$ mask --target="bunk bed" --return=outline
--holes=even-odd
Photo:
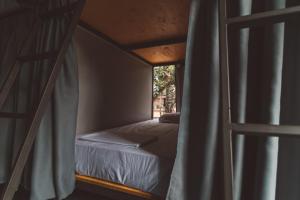
[[[80,90],[77,132],[84,135],[77,135],[75,153],[77,187],[104,195],[103,188],[112,191],[117,191],[131,195],[127,199],[134,200],[137,196],[143,199],[164,199],[169,185],[169,180],[176,154],[178,123],[160,123],[157,119],[106,130],[102,127],[114,127],[119,124],[151,118],[151,114],[153,106],[153,67],[158,66],[175,65],[183,70],[184,64],[190,1],[172,0],[154,2],[153,1],[145,2],[138,1],[120,4],[113,1],[88,1],[80,19],[79,28],[75,37],[75,45],[78,50],[77,55],[78,61]],[[147,140],[132,144],[113,144],[107,141],[110,133],[117,134],[124,131],[129,134],[132,129],[143,135],[151,135]],[[97,136],[101,134],[106,136],[99,141]],[[181,73],[176,74],[176,80],[180,79]],[[102,130],[98,132],[89,133],[89,130]],[[157,12],[157,8],[161,8],[163,12]],[[154,128],[161,131],[152,131]],[[180,107],[180,103],[175,104]],[[116,199],[126,199],[118,197]]]
[[[76,141],[76,154],[77,180],[96,185],[101,185],[114,190],[123,191],[144,198],[152,199],[165,196],[168,187],[168,183],[175,157],[177,138],[178,124],[163,124],[154,119],[113,129],[106,130],[107,139],[112,139],[109,134],[118,134],[124,131],[128,134],[134,132],[136,137],[129,139],[137,140],[130,144],[114,143],[93,138],[88,136],[96,136],[104,132],[103,131],[78,137]],[[86,1],[80,0],[66,6],[58,6],[53,9],[47,4],[50,8],[44,13],[43,3],[37,5],[33,3],[20,10],[1,14],[0,18],[21,13],[34,7],[37,16],[45,21],[38,20],[32,25],[45,25],[54,18],[65,19],[69,20],[66,33],[63,37],[58,49],[51,52],[46,51],[38,54],[22,56],[21,54],[17,56],[19,62],[33,62],[50,59],[54,60],[51,72],[48,81],[45,86],[40,99],[35,102],[37,106],[32,106],[35,110],[29,115],[21,113],[0,113],[5,118],[22,118],[29,117],[28,132],[22,146],[3,197],[5,199],[12,199],[20,182],[23,170],[32,148],[44,113],[50,101],[55,82],[60,73],[68,47],[80,17],[80,24],[90,25],[97,33],[101,34],[98,24],[90,23],[90,19],[96,19],[97,23],[101,19],[112,19],[112,16],[105,17],[93,16],[93,11],[89,9],[96,7],[89,2],[85,7],[85,12],[81,14]],[[149,33],[156,33],[153,38],[143,31],[135,31],[131,28],[125,28],[138,33],[138,37],[132,34],[119,31],[115,32],[129,37],[127,41],[116,40],[116,44],[125,52],[152,67],[161,65],[180,64],[184,62],[185,54],[186,28],[178,28],[179,32],[168,34],[165,29],[161,35],[161,26],[168,27],[172,30],[173,26],[177,24],[181,27],[187,27],[187,9],[188,3],[170,1],[176,8],[168,9],[177,14],[175,18],[167,19],[167,23],[160,24],[166,12],[155,12],[163,16],[153,17],[153,11],[150,16],[145,12],[141,12],[140,17],[133,15],[135,19],[140,19],[139,24],[131,23],[132,19],[128,17],[128,22],[140,30],[144,30],[144,26],[152,29]],[[105,173],[92,174],[89,167],[106,169],[100,162],[105,162],[98,157],[105,154],[106,159],[114,162],[108,164],[119,166],[119,172],[123,169],[122,173],[114,177],[105,177]],[[0,104],[4,104],[9,90],[18,77],[17,75],[20,67],[16,64],[10,72],[4,92],[1,91]],[[125,9],[117,4],[107,6],[111,8],[123,8],[119,11],[112,12],[104,7],[105,1],[96,6],[105,9],[106,14],[119,13],[122,18],[133,10],[131,6]],[[153,49],[165,55],[173,54],[168,57],[164,56],[158,56],[159,59],[148,58],[152,53],[151,47],[168,46],[168,48]],[[133,3],[139,10],[144,10],[143,7],[156,9],[157,3]],[[155,19],[154,28],[144,23],[148,17]],[[61,172],[63,180],[68,178],[72,183],[74,177]],[[63,64],[75,67],[75,56],[69,55],[74,62],[67,62]],[[66,163],[74,163],[67,161],[66,156],[52,156],[60,159]],[[64,123],[59,116],[53,115],[52,119]],[[38,39],[34,37],[35,26],[33,26],[31,37],[33,41]],[[127,159],[129,166],[123,166],[124,159]],[[71,147],[63,152],[72,153]],[[147,54],[143,50],[144,48],[150,48]],[[74,135],[75,131],[63,131],[70,133]],[[145,34],[148,38],[138,38]],[[66,142],[61,142],[62,146],[67,146]],[[106,168],[114,173],[114,168]],[[83,167],[82,163],[87,164],[88,168]],[[74,140],[68,140],[72,146]],[[54,95],[61,96],[65,95],[55,93]],[[108,26],[115,30],[116,26]],[[183,10],[181,15],[177,10]],[[94,164],[89,162],[98,160]],[[74,171],[68,170],[72,175]],[[70,118],[72,112],[68,112]],[[67,191],[65,196],[71,192]],[[113,37],[112,42],[117,38]],[[163,1],[162,6],[166,5]],[[69,78],[72,76],[64,75]],[[73,89],[77,91],[74,85]]]
[[[154,119],[106,130],[78,136],[76,140],[76,151],[75,155],[76,164],[77,180],[119,191],[142,197],[148,199],[158,199],[163,198],[166,194],[169,182],[170,176],[174,161],[176,152],[178,124],[174,123],[160,123],[158,119]]]

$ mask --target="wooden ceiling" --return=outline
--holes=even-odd
[[[153,64],[157,64],[175,62],[183,60],[185,55],[185,46],[188,24],[189,0],[87,0],[84,10],[81,17],[81,21],[94,29],[110,38],[125,49],[134,53]]]
[[[159,46],[147,48],[139,49],[134,50],[133,52],[147,60],[152,62],[153,63],[171,63],[175,61],[180,61],[184,60],[185,56],[185,43],[177,43],[179,44],[174,44]]]

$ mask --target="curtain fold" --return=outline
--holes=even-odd
[[[245,123],[246,121],[247,92],[247,88],[248,56],[249,32],[249,28],[245,28],[240,30],[229,33],[229,39],[231,46],[229,53],[230,66],[231,86],[231,91],[232,95],[231,100],[232,105],[236,105],[232,112],[232,120],[238,123]],[[233,138],[233,157],[234,177],[234,194],[235,200],[241,199],[243,178],[244,161],[245,145],[245,135],[235,135]],[[236,16],[247,15],[251,14],[252,0],[246,0],[236,1],[232,0],[232,1],[227,2],[235,6],[231,6],[229,12],[231,16]],[[239,76],[235,76],[235,74],[239,74]],[[233,84],[238,83],[240,84]]]
[[[192,0],[191,5],[185,71],[185,75],[181,117],[176,160],[174,165],[167,200],[207,200],[223,198],[222,133],[219,128],[221,124],[220,115],[221,108],[220,95],[220,88],[218,32],[218,1],[210,0]],[[232,116],[232,120],[237,123],[300,124],[299,97],[298,91],[300,87],[299,76],[299,54],[300,44],[298,38],[300,28],[299,19],[296,17],[284,23],[272,24],[238,30],[233,29],[229,31],[229,55]],[[300,193],[298,189],[300,184],[299,161],[297,154],[300,140],[295,139],[272,137],[247,137],[240,134],[233,137],[234,145],[234,192],[235,200],[291,200],[300,199]],[[283,8],[293,5],[300,5],[296,0],[231,0],[229,10],[230,16],[238,16],[270,10]]]
[[[218,16],[218,0],[202,1],[191,1],[191,2],[190,26],[189,26],[186,58],[183,93],[183,98],[177,150],[177,155],[171,178],[170,185],[167,197],[168,200],[182,200],[211,199],[214,188],[214,176],[217,147],[218,140],[217,136],[218,130],[220,89],[219,58]]]
[[[282,89],[281,108],[280,123],[285,124],[300,125],[300,95],[299,91],[300,83],[299,77],[300,71],[299,72],[300,59],[299,55],[300,49],[300,40],[299,36],[300,32],[300,25],[299,16],[296,16],[285,23],[284,50],[282,78]],[[300,183],[300,161],[299,157],[300,147],[300,139],[295,137],[291,138],[280,138],[279,143],[278,166],[277,177],[276,200],[295,200],[300,198],[300,193],[299,189]],[[286,5],[287,7],[299,5],[299,0],[286,0]]]
[[[32,152],[23,177],[23,186],[30,190],[30,199],[37,200],[52,199],[50,198],[61,199],[66,198],[73,190],[75,186],[75,170],[74,151],[78,98],[78,78],[76,54],[72,43],[68,48],[63,66],[55,85],[51,100],[41,122]],[[7,101],[4,109],[8,111],[25,112],[32,110],[32,105],[38,101],[51,69],[50,64],[54,62],[50,60],[45,60],[32,63],[24,63],[20,74],[20,78],[14,88],[14,92]],[[1,119],[0,122],[1,129],[0,140],[3,145],[1,145],[0,161],[0,180],[3,184],[7,180],[13,161],[24,138],[25,132],[25,125],[23,121],[19,120],[5,120]],[[21,26],[17,26],[11,18],[3,23],[4,30],[1,29],[1,43],[0,52],[1,64],[4,68],[1,69],[2,78],[5,71],[14,61],[14,57],[19,46],[14,44],[19,44],[23,39],[19,34],[25,35],[29,31],[33,21],[33,15],[27,17],[23,16],[17,17]],[[29,54],[41,53],[43,52],[57,50],[67,29],[70,19],[60,18],[50,19],[45,21],[35,37],[36,39],[33,45],[27,47]],[[66,0],[57,0],[53,1],[46,1],[45,7],[40,9],[47,10],[60,7],[71,2]],[[5,43],[6,39],[14,43]]]
[[[0,85],[1,88],[8,73],[9,67],[13,65],[16,57],[17,52],[21,45],[24,38],[28,32],[31,25],[30,20],[31,16],[28,15],[24,16],[16,16],[6,19],[0,21],[1,26],[0,37]],[[1,154],[0,159],[0,183],[5,182],[9,173],[10,163],[12,162],[13,156],[12,157],[13,152],[14,134],[12,134],[15,130],[15,126],[18,121],[6,119],[1,118],[0,121],[0,150]],[[14,92],[9,96],[3,111],[10,112],[17,111],[15,110],[16,104],[16,92]],[[13,1],[6,1],[1,6],[5,5],[5,7],[0,7],[2,12],[7,9],[16,8],[17,2]],[[28,21],[23,19],[28,18]]]
[[[281,87],[283,51],[284,27],[284,23],[272,25],[265,25],[261,27],[254,28],[250,30],[249,47],[249,58],[248,67],[252,69],[252,74],[249,74],[248,83],[253,85],[252,91],[248,91],[248,105],[247,112],[250,113],[247,117],[247,122],[254,122],[272,124],[279,124],[280,109]],[[278,148],[278,138],[276,137],[257,138],[256,159],[254,181],[254,199],[269,200],[275,199],[277,166]],[[275,0],[271,1],[253,1],[252,13],[282,8],[285,8],[285,0]],[[248,151],[253,151],[250,145]],[[245,177],[247,172],[243,173]],[[261,41],[261,43],[255,42],[257,41]],[[253,102],[254,97],[256,100]]]

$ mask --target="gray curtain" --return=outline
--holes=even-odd
[[[38,135],[35,142],[30,159],[26,167],[22,182],[24,187],[30,190],[30,198],[40,200],[55,198],[62,199],[69,195],[73,190],[75,186],[75,173],[74,150],[77,112],[78,98],[78,81],[77,64],[73,44],[71,44],[67,52],[63,67],[56,84],[50,103],[40,125]],[[34,103],[38,101],[47,78],[49,76],[51,60],[47,60],[36,62],[23,64],[21,73],[3,110],[17,112],[26,112],[31,111]],[[30,30],[34,17],[31,13],[25,15],[17,16],[1,21],[0,54],[0,73],[1,80],[0,84],[3,84],[3,79],[8,69],[14,61],[16,53],[24,38]],[[0,183],[6,183],[12,164],[25,135],[25,124],[23,120],[18,120],[0,119]],[[36,39],[33,45],[27,45],[27,50],[26,54],[34,54],[58,49],[63,36],[70,21],[62,17],[51,20],[46,20],[35,37]],[[45,1],[47,4],[38,4],[45,10],[56,8],[65,5],[70,1],[64,0],[56,0],[54,1]],[[12,5],[17,6],[21,4],[26,4],[26,1],[11,2],[7,1],[1,9],[4,10]]]
[[[191,3],[183,97],[181,121],[180,126],[176,160],[172,174],[167,199],[172,200],[200,200],[223,199],[223,174],[222,145],[221,116],[219,55],[218,0],[192,0]],[[299,82],[299,59],[300,41],[298,36],[300,32],[299,16],[285,22],[238,30],[230,29],[229,36],[230,46],[229,57],[231,81],[232,117],[233,121],[241,123],[295,124],[300,125]],[[299,187],[300,183],[300,160],[297,154],[300,150],[300,140],[293,138],[261,137],[247,137],[240,135],[234,137],[234,190],[235,200],[291,200],[300,199]],[[230,0],[229,16],[238,16],[300,4],[297,0]]]
[[[221,179],[222,176],[216,171],[222,171],[222,168],[218,168],[216,163],[219,159],[217,155],[219,143],[218,139],[219,119],[220,97],[219,49],[218,24],[218,9],[217,0],[204,0],[198,1],[191,1],[187,47],[184,81],[181,117],[177,150],[177,154],[171,178],[169,190],[167,197],[168,200],[185,200],[212,199],[210,198],[223,199],[219,192],[213,192],[216,188],[213,181],[215,173]]]

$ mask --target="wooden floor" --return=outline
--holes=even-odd
[[[83,191],[77,190],[76,190],[65,200],[112,200],[105,197],[103,197],[99,195],[97,195]],[[23,191],[20,191],[16,193],[14,200],[25,200],[29,199],[29,197],[28,193]],[[2,193],[3,188],[4,187],[0,185],[0,192]]]
[[[86,192],[78,190],[76,190],[71,196],[66,199],[69,200],[112,200],[110,199],[96,195]]]

